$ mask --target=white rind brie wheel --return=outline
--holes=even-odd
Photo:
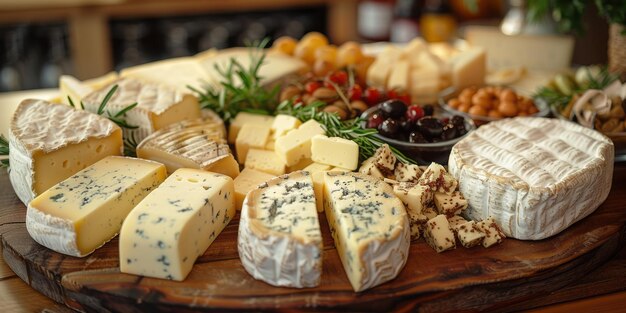
[[[275,286],[284,286],[301,288],[318,286],[320,281],[322,268],[322,241],[311,177],[308,172],[300,171],[276,177],[260,185],[255,189],[249,192],[244,201],[241,213],[238,237],[238,250],[241,262],[247,272],[255,278]]]
[[[449,171],[459,182],[459,188],[470,204],[466,212],[469,218],[479,220],[492,216],[508,237],[525,240],[540,240],[557,234],[594,211],[607,197],[611,188],[614,157],[614,147],[612,141],[598,132],[564,120],[541,118],[519,117],[490,123],[480,128],[456,144],[452,149],[449,160]]]

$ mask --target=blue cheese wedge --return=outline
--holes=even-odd
[[[284,286],[300,288],[318,286],[322,270],[322,238],[318,218],[312,180],[309,173],[304,171],[298,171],[289,174],[276,177],[260,185],[246,196],[241,212],[238,239],[238,249],[241,262],[246,271],[255,278],[275,286]]]
[[[196,259],[203,254],[235,215],[234,187],[232,177],[197,169],[184,169],[175,170],[163,183],[140,202],[130,213],[122,225],[119,242],[120,271],[124,273],[181,281],[185,279],[191,270]]]
[[[99,161],[50,188],[29,203],[26,216],[26,228],[33,239],[42,245],[57,252],[73,256],[84,257],[117,235],[125,218],[131,210],[136,205],[166,178],[166,170],[164,165],[151,161],[126,157],[110,156]]]
[[[333,239],[345,271],[354,290],[358,292],[377,286],[395,278],[406,264],[410,242],[410,233],[408,216],[401,200],[395,196],[391,187],[378,179],[358,173],[350,172],[337,172],[331,171],[325,173],[324,196],[324,206],[327,219]]]

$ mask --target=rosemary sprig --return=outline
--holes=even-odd
[[[2,135],[0,135],[0,167],[4,168],[8,168],[9,166],[9,162],[8,158],[9,152],[9,144],[7,139]]]
[[[128,136],[123,139],[124,153],[125,156],[136,157],[136,149],[138,144],[139,144],[135,136],[135,132],[131,131]]]
[[[259,74],[259,70],[264,63],[266,55],[263,50],[267,45],[270,39],[266,39],[250,48],[250,66],[247,68],[235,59],[231,58],[229,64],[224,68],[220,68],[216,63],[215,68],[222,78],[218,87],[206,85],[204,91],[198,89],[191,86],[186,86],[191,90],[197,94],[201,107],[215,111],[224,121],[228,122],[240,112],[245,111],[260,114],[270,114],[275,110],[277,103],[276,98],[281,86],[275,86],[269,91],[262,86],[261,82],[262,78]]]
[[[331,137],[339,137],[354,141],[359,147],[360,162],[374,155],[375,151],[385,143],[385,142],[375,136],[378,133],[376,129],[366,128],[361,128],[360,124],[362,123],[363,119],[359,118],[343,121],[340,120],[337,114],[319,110],[326,104],[320,101],[317,101],[307,105],[298,104],[294,105],[289,101],[284,101],[277,107],[276,114],[286,114],[296,117],[304,122],[313,119],[320,123],[325,130],[327,135]],[[405,163],[415,164],[415,161],[406,156],[394,147],[389,146],[397,159]]]

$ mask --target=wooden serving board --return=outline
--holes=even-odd
[[[325,219],[321,218],[324,241],[323,272],[320,287],[306,289],[278,288],[253,279],[243,268],[239,260],[236,245],[238,218],[234,219],[198,261],[186,281],[176,282],[119,273],[117,238],[86,258],[69,257],[52,251],[34,242],[24,228],[25,208],[14,195],[6,174],[0,175],[0,232],[4,259],[14,272],[27,283],[47,296],[74,309],[84,311],[121,311],[125,312],[148,311],[247,310],[328,310],[373,311],[406,310],[435,311],[458,310],[501,310],[512,304],[543,295],[576,281],[611,257],[626,242],[626,166],[616,166],[612,190],[608,198],[597,211],[560,234],[542,241],[522,241],[507,239],[503,244],[487,249],[480,247],[469,249],[462,248],[438,254],[422,241],[412,243],[408,263],[395,280],[361,293],[353,293],[330,237]]]

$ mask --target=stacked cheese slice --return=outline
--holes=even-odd
[[[449,171],[459,182],[459,188],[469,202],[468,217],[479,220],[492,216],[497,224],[501,225],[505,235],[524,240],[540,240],[556,234],[593,212],[606,198],[611,188],[614,152],[614,146],[610,139],[595,131],[570,122],[556,119],[519,117],[491,123],[480,128],[454,146],[449,159]]]
[[[133,207],[161,183],[166,177],[165,167],[161,164],[146,160],[114,156],[110,156],[86,168],[44,192],[28,204],[26,219],[26,227],[33,240],[57,252],[73,256],[86,256],[117,235],[124,220]]]
[[[139,203],[131,212],[123,224],[120,234],[119,248],[121,272],[153,277],[182,281],[189,274],[195,261],[210,245],[235,215],[233,179],[227,176],[196,169],[179,169],[166,179],[162,184]]]
[[[14,190],[22,202],[26,205],[35,197],[61,181],[101,159],[111,155],[120,155],[122,151],[122,131],[117,125],[105,118],[91,113],[75,109],[69,106],[58,104],[54,104],[41,100],[24,100],[18,107],[13,117],[9,130],[10,162],[11,166],[10,177]]]
[[[313,287],[319,285],[322,267],[322,241],[311,178],[308,172],[299,171],[273,178],[250,192],[245,199],[241,213],[238,241],[238,247],[240,258],[245,269],[255,278],[276,286],[305,287]]]

